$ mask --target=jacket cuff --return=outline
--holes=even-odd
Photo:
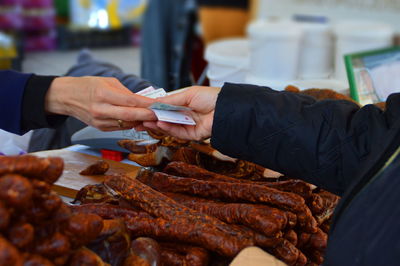
[[[235,140],[242,142],[247,139],[245,128],[249,128],[251,122],[246,115],[252,112],[254,102],[252,98],[254,94],[252,91],[260,90],[260,87],[252,85],[225,83],[221,89],[217,99],[214,115],[211,138],[211,145],[216,149],[229,156],[236,157],[241,156],[241,153],[246,153],[247,148],[246,145],[234,145]],[[264,89],[273,92],[270,88],[264,87]]]
[[[42,128],[55,127],[64,122],[67,116],[59,115],[50,115],[46,112],[45,107],[45,100],[46,94],[51,85],[52,81],[58,76],[46,76],[32,75],[28,81],[25,88],[22,105],[22,111],[21,128],[26,131],[33,129]]]

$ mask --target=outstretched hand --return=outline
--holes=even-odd
[[[180,106],[186,106],[192,109],[191,114],[197,125],[187,125],[177,124],[159,121],[146,121],[135,128],[138,130],[152,129],[178,138],[190,140],[201,140],[211,136],[214,112],[215,107],[220,88],[214,87],[209,87],[194,86],[187,88],[181,92],[168,96],[156,99],[155,101]]]
[[[53,114],[61,114],[75,117],[87,124],[104,131],[108,131],[128,129],[132,128],[142,121],[156,120],[156,115],[150,110],[146,108],[156,101],[155,100],[135,94],[125,87],[116,78],[92,77],[61,77],[55,79],[51,85],[46,95],[45,104],[46,111]]]

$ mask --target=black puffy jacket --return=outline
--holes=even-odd
[[[226,155],[251,161],[293,177],[302,179],[343,197],[336,209],[330,235],[324,265],[400,265],[400,207],[396,207],[400,200],[400,156],[396,156],[400,150],[400,94],[392,94],[387,101],[386,112],[372,105],[368,105],[362,108],[348,101],[331,100],[317,101],[311,97],[289,92],[280,92],[264,87],[227,83],[223,87],[218,97],[213,126],[211,144]]]

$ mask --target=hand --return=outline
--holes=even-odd
[[[192,110],[191,114],[196,123],[196,126],[176,124],[159,121],[156,122],[152,121],[143,122],[143,125],[136,128],[137,129],[142,130],[147,128],[162,132],[164,133],[178,138],[190,140],[201,140],[211,136],[214,112],[215,107],[220,88],[214,87],[206,87],[194,86],[188,88],[182,92],[156,99],[159,102],[176,105],[190,107]]]
[[[152,111],[146,108],[155,101],[155,100],[132,93],[115,78],[91,77],[62,77],[54,79],[46,95],[45,104],[45,108],[47,112],[55,114],[60,114],[72,116],[84,122],[101,130],[106,131],[129,129],[137,125],[138,121],[156,120],[156,117]]]

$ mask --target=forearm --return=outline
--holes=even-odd
[[[49,92],[57,77],[55,76],[46,76],[32,75],[28,81],[25,88],[22,104],[22,108],[21,127],[23,131],[27,131],[33,129],[50,127],[54,127],[63,122],[67,117],[60,115],[48,111],[48,107],[49,103],[46,101]]]
[[[228,84],[224,86],[218,98],[214,119],[212,135],[212,145],[219,150],[227,155],[248,160],[296,178],[300,178],[328,189],[339,194],[356,176],[358,168],[362,162],[374,149],[379,140],[390,128],[390,124],[384,124],[388,117],[374,107],[370,106],[361,109],[353,103],[344,101],[317,101],[310,97],[287,92],[277,92],[267,88],[261,88],[256,86]]]

